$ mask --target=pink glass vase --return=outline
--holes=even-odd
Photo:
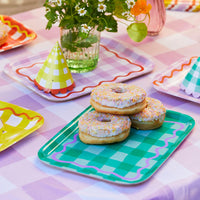
[[[165,23],[166,19],[166,12],[164,2],[164,0],[147,0],[147,4],[151,4],[152,5],[152,9],[150,11],[150,22],[148,16],[147,19],[145,21],[146,24],[148,29],[148,35],[153,36],[158,35],[159,33],[162,29]],[[141,15],[136,18],[140,20],[144,18],[145,17]]]

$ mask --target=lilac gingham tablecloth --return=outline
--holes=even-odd
[[[45,120],[44,125],[39,129],[19,142],[4,151],[0,152],[0,199],[5,200],[95,200],[108,200],[112,199],[119,200],[148,200],[152,199],[161,200],[198,200],[200,196],[200,134],[200,119],[199,115],[200,109],[199,104],[164,93],[159,92],[153,87],[152,82],[156,74],[164,71],[175,62],[180,59],[200,55],[200,26],[199,21],[200,17],[200,13],[174,12],[167,11],[167,19],[166,24],[159,36],[153,37],[147,37],[142,43],[135,43],[128,38],[124,25],[120,26],[119,33],[102,33],[103,36],[110,37],[123,43],[126,47],[131,49],[152,60],[156,64],[153,72],[127,81],[127,83],[137,85],[143,87],[146,91],[148,96],[156,98],[162,101],[166,108],[192,116],[197,123],[189,136],[159,170],[147,181],[141,184],[133,186],[122,186],[93,179],[88,177],[75,174],[43,164],[39,159],[37,155],[39,149],[62,128],[89,105],[89,94],[66,102],[51,102],[38,95],[23,85],[15,81],[3,73],[3,69],[6,64],[11,63],[20,57],[28,57],[39,52],[51,49],[59,38],[59,29],[56,27],[49,31],[45,30],[46,21],[45,21],[43,8],[38,9],[16,15],[14,17],[33,29],[38,35],[37,39],[29,44],[0,54],[0,100],[11,103],[31,109],[42,114]]]

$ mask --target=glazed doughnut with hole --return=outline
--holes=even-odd
[[[122,83],[109,83],[98,86],[92,90],[91,95],[90,104],[94,107],[96,111],[106,113],[116,114],[123,115],[128,115],[137,113],[144,109],[146,106],[146,94],[145,90],[141,88],[134,85],[130,85]]]
[[[120,142],[126,139],[129,135],[131,126],[131,122],[129,117],[127,116],[115,115],[103,113],[96,112],[94,109],[93,111],[83,114],[80,118],[78,123],[79,131],[79,137],[82,142],[88,144],[106,144]]]
[[[130,117],[132,125],[131,125],[133,128],[145,130],[155,129],[160,127],[163,123],[165,118],[166,110],[163,104],[158,100],[153,98],[147,97],[146,99],[147,103],[147,107],[139,113],[130,116]]]

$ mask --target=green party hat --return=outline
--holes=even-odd
[[[185,94],[191,95],[196,98],[199,98],[200,96],[200,57],[198,57],[198,58],[195,63],[194,63],[192,67],[185,77],[181,84],[181,89],[185,91],[187,93]]]
[[[35,85],[41,90],[42,90],[46,93],[58,94],[59,93],[65,93],[69,90],[73,90],[75,86],[74,80],[68,67],[61,48],[58,42],[56,44],[51,51],[40,70],[39,71],[34,81]]]

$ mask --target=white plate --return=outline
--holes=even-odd
[[[181,90],[180,85],[191,68],[196,61],[198,57],[196,56],[195,56],[188,59],[182,59],[172,65],[167,71],[157,74],[153,82],[153,84],[154,88],[161,92],[165,93],[178,97],[188,100],[198,103],[200,103],[200,98],[195,98],[191,95],[186,94],[184,90]]]

